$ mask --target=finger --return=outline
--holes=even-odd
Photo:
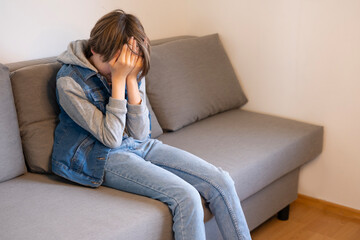
[[[134,65],[137,61],[138,56],[137,45],[137,41],[133,39],[132,43],[132,47],[134,59]]]
[[[120,48],[114,56],[109,62],[109,63],[112,67],[118,59],[120,55]]]
[[[128,64],[129,62],[130,64],[131,60],[132,51],[130,50],[131,46],[130,44],[129,47],[127,43],[126,46],[127,44],[127,49],[125,59]]]
[[[134,64],[134,68],[138,68],[137,69],[141,67],[142,66],[141,62],[142,63],[141,57],[138,56],[136,60],[135,58]]]
[[[141,57],[139,57],[136,64],[137,67],[142,67],[143,65],[143,58]]]
[[[132,49],[136,55],[137,53],[138,55],[138,45],[136,39],[133,39],[133,45]]]
[[[129,41],[129,46],[130,50],[132,53],[133,54],[137,53],[136,52],[136,39],[135,41],[134,37],[131,37]]]
[[[127,44],[124,44],[122,49],[120,57],[120,61],[124,63],[124,61],[125,63],[127,58],[126,57],[128,51],[128,47]]]
[[[135,47],[136,54],[140,55],[138,54],[140,54],[140,50],[139,43],[138,45],[136,41],[135,40],[136,44],[136,49]]]
[[[135,66],[137,62],[138,56],[139,55],[133,54],[132,53],[131,62],[131,66]]]
[[[133,50],[134,42],[135,41],[133,35],[130,39],[129,43],[131,46]]]

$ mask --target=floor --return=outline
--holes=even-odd
[[[308,240],[360,240],[360,211],[355,210],[355,212],[325,204],[323,202],[315,201],[304,196],[298,198],[295,202],[290,205],[290,216],[288,221],[280,221],[275,216],[267,221],[251,232],[253,240],[283,240],[287,239]]]

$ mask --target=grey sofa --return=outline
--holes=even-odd
[[[251,230],[279,212],[286,216],[287,206],[297,198],[297,191],[299,171],[302,165],[318,156],[322,152],[323,138],[323,128],[316,125],[244,110],[241,108],[248,100],[241,88],[217,33],[201,37],[183,36],[152,41],[152,58],[151,69],[146,81],[146,85],[152,122],[152,137],[157,138],[167,144],[184,149],[229,172],[234,180],[249,226]],[[55,77],[60,66],[55,57],[15,63],[0,66],[0,214],[0,239],[149,239],[172,239],[172,216],[167,206],[159,201],[140,196],[103,187],[95,188],[84,187],[61,178],[51,173],[51,156],[54,129],[58,122],[57,115],[59,111],[55,97]],[[205,223],[208,239],[221,239],[215,220],[204,201]]]

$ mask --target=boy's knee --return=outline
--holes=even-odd
[[[168,204],[173,214],[181,213],[185,216],[195,216],[200,218],[198,219],[203,219],[203,211],[201,197],[199,193],[191,184],[185,184],[180,186],[172,187],[170,192],[167,193],[168,199],[169,200]]]
[[[233,189],[235,186],[235,184],[232,178],[228,172],[219,167],[218,169],[219,169],[218,173],[214,177],[213,182],[217,185],[222,189],[227,190]]]
[[[201,197],[199,193],[196,189],[196,188],[189,184],[186,184],[188,185],[184,185],[181,189],[180,188],[177,194],[177,199],[179,202],[179,204],[183,203],[188,207],[192,207],[196,208],[200,206],[202,206]]]

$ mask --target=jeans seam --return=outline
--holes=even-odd
[[[119,173],[112,170],[106,168],[105,171],[111,172],[112,173],[119,177],[123,178],[130,181],[134,182],[144,187],[151,189],[168,197],[172,199],[176,202],[180,209],[181,229],[182,238],[183,240],[185,239],[183,235],[184,230],[183,232],[184,226],[183,219],[181,206],[176,199],[158,190],[146,185],[128,177],[123,176],[119,174]]]
[[[235,228],[235,230],[237,234],[240,239],[244,239],[243,238],[241,235],[241,234],[237,228],[238,221],[237,223],[236,219],[235,219],[233,210],[231,209],[229,204],[227,200],[224,198],[225,194],[220,187],[220,186],[208,179],[209,178],[203,177],[197,176],[197,175],[190,171],[182,169],[177,167],[161,164],[160,164],[153,162],[155,164],[159,166],[162,166],[172,168],[176,170],[182,171],[182,172],[193,176],[203,180],[207,182],[213,186],[220,194],[220,195],[224,201],[230,214],[232,222]]]

